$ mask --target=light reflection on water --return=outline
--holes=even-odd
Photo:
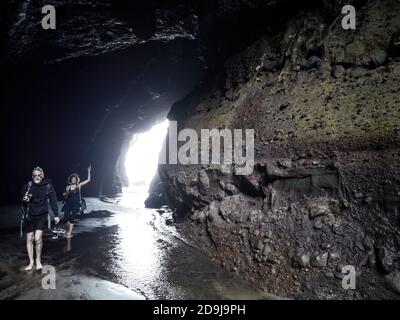
[[[135,189],[134,187],[130,187],[129,189],[124,187],[123,191],[123,195],[119,203],[121,206],[132,209],[144,209],[145,207],[144,203],[147,198],[150,194],[148,192],[144,191],[143,187],[139,187]]]
[[[159,228],[160,216],[152,210],[144,209],[144,203],[147,197],[150,184],[157,171],[159,154],[167,131],[168,121],[166,120],[153,126],[150,130],[133,135],[125,161],[125,167],[129,182],[129,187],[123,189],[123,196],[118,205],[121,209],[115,217],[118,226],[117,245],[114,253],[120,258],[114,259],[113,266],[123,282],[130,288],[140,288],[148,298],[157,298],[160,294],[176,298],[180,298],[173,296],[175,292],[166,279],[167,270],[163,265],[168,258]],[[156,291],[166,291],[161,293]]]
[[[153,210],[145,209],[143,203],[148,194],[142,193],[126,192],[121,200],[119,204],[120,212],[115,217],[115,222],[118,226],[118,231],[115,249],[113,253],[117,259],[114,259],[111,267],[121,282],[128,287],[135,290],[139,289],[148,298],[156,299],[162,296],[166,296],[172,299],[178,299],[182,298],[183,294],[180,289],[170,284],[166,278],[165,261],[168,257],[168,253],[164,246],[166,242],[160,240],[163,236],[157,231],[160,221],[160,216]]]
[[[93,297],[103,297],[108,294],[112,297],[111,291],[104,294],[102,285],[97,286],[98,280],[125,286],[149,299],[218,299],[265,298],[265,293],[261,293],[215,264],[201,252],[175,235],[179,233],[175,225],[166,225],[164,220],[170,218],[170,213],[158,213],[157,211],[128,205],[136,202],[139,197],[135,199],[126,199],[120,204],[112,202],[104,202],[94,198],[87,198],[88,211],[93,215],[81,218],[74,230],[74,236],[71,240],[62,239],[56,240],[46,239],[45,256],[46,262],[63,271],[63,278],[69,286],[60,286],[58,293],[63,299],[80,298],[82,287],[79,283],[71,286],[71,276],[85,282],[88,276],[91,282],[88,288]],[[0,256],[0,269],[7,270],[8,275],[0,280],[0,288],[7,286],[11,283],[21,283],[19,287],[12,286],[7,295],[13,296],[16,294],[24,296],[25,289],[32,285],[31,277],[18,269],[26,264],[26,254],[15,255],[25,244],[11,232],[0,232],[1,249]],[[19,208],[15,207],[10,213],[15,216]],[[47,295],[44,299],[53,299],[54,295]],[[103,216],[101,211],[111,213]],[[132,193],[127,197],[136,197]],[[31,296],[38,293],[31,291]],[[127,293],[122,289],[121,294]]]

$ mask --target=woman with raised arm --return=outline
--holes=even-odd
[[[67,222],[67,233],[66,237],[71,239],[75,220],[76,214],[81,211],[81,188],[85,185],[89,183],[91,179],[91,165],[88,168],[88,176],[86,180],[81,182],[80,181],[79,175],[75,173],[71,174],[68,178],[68,186],[63,194],[66,199],[65,205],[63,206],[64,216],[63,220]]]

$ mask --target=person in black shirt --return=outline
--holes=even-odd
[[[24,269],[28,271],[32,270],[34,266],[34,249],[33,244],[35,241],[36,259],[36,270],[42,270],[41,256],[43,245],[43,230],[46,228],[48,220],[48,204],[49,202],[54,215],[56,225],[59,221],[59,213],[56,194],[54,188],[49,179],[44,177],[44,171],[39,167],[33,168],[32,176],[32,180],[25,185],[23,191],[22,200],[27,212],[25,227],[26,237],[26,243],[29,259],[29,265]]]
[[[81,199],[82,201],[81,193],[81,189],[84,185],[88,184],[91,180],[91,168],[89,165],[88,170],[88,176],[86,180],[81,182],[78,174],[74,173],[68,177],[68,186],[63,194],[66,199],[65,204],[63,208],[64,214],[63,221],[65,220],[67,223],[67,227],[68,229],[66,237],[71,239],[75,220],[76,216],[81,210]]]

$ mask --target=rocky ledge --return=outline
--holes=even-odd
[[[186,98],[173,106],[168,118],[178,121],[179,128],[234,128],[255,129],[255,165],[252,175],[236,176],[231,166],[195,165],[160,165],[160,177],[171,204],[175,207],[175,221],[180,231],[227,269],[239,274],[262,289],[280,296],[299,298],[348,299],[399,299],[400,204],[399,125],[400,62],[399,45],[400,8],[391,1],[367,1],[358,11],[363,13],[356,32],[345,32],[340,26],[340,15],[325,15],[318,11],[304,13],[290,19],[281,33],[265,34],[246,49],[227,60],[223,72],[212,76]],[[353,266],[356,274],[356,290],[342,288],[343,266]]]

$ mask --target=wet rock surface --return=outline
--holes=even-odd
[[[213,262],[176,231],[174,225],[166,225],[172,212],[166,208],[158,211],[127,206],[123,201],[119,204],[108,204],[95,199],[88,199],[88,214],[77,221],[73,239],[60,238],[52,239],[50,233],[45,233],[43,264],[55,267],[56,277],[56,290],[46,290],[42,288],[42,280],[45,275],[35,271],[27,272],[23,270],[27,261],[24,239],[19,239],[17,227],[7,230],[3,228],[0,237],[1,241],[0,262],[0,299],[71,299],[75,300],[102,299],[225,299],[276,299],[276,296],[258,290]],[[0,222],[4,215],[0,212]]]

